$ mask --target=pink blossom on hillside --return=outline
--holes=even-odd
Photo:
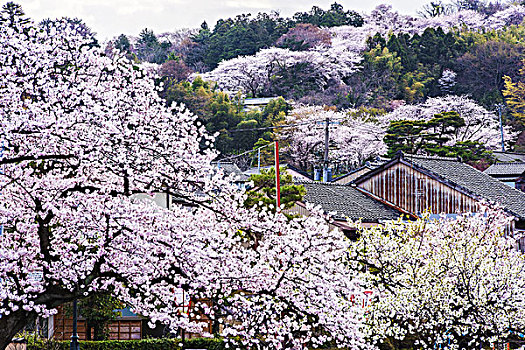
[[[501,143],[501,139],[498,118],[495,112],[490,111],[479,105],[469,97],[465,96],[447,95],[447,96],[431,98],[420,104],[414,105],[405,105],[398,108],[392,112],[380,117],[380,121],[386,128],[391,120],[430,120],[436,114],[446,112],[455,111],[464,119],[466,124],[464,127],[458,128],[451,141],[451,145],[462,141],[478,141],[484,144],[490,149],[497,149]],[[517,135],[509,126],[505,126],[504,129],[505,138],[507,142],[512,141]]]
[[[282,129],[280,136],[286,140],[287,145],[284,151],[295,164],[304,169],[308,169],[310,165],[321,165],[323,160],[324,144],[325,122],[327,117],[332,122],[339,123],[330,125],[330,142],[329,161],[347,165],[353,167],[360,165],[365,159],[386,153],[386,147],[382,140],[384,133],[384,129],[375,124],[349,115],[347,111],[337,111],[319,106],[299,106],[294,109],[287,118],[286,124],[298,124],[292,128]]]
[[[288,49],[273,48],[261,50],[255,56],[242,56],[226,61],[222,61],[215,70],[202,75],[203,79],[217,82],[218,86],[223,90],[233,94],[239,91],[255,96],[271,92],[271,85],[279,72],[300,63],[306,63],[311,65],[312,74],[315,73],[315,83],[320,89],[330,80],[341,84],[343,79],[353,73],[361,59],[357,54],[343,47],[335,50],[318,47],[314,50],[306,51],[292,51]]]

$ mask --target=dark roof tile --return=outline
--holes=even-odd
[[[346,185],[339,185],[326,183],[312,182],[299,183],[304,186],[306,191],[304,202],[320,205],[325,212],[336,212],[335,219],[344,219],[348,218],[354,220],[362,219],[365,222],[377,222],[381,220],[394,220],[399,218],[402,214],[398,211],[364,194],[354,187]]]
[[[427,157],[407,155],[403,155],[404,160],[426,170],[480,198],[502,205],[506,210],[522,219],[525,219],[525,193],[515,189],[492,177],[466,164],[460,162],[453,158],[431,157]]]
[[[493,176],[497,176],[514,175],[518,176],[525,172],[525,162],[505,162],[503,163],[496,163],[492,165],[483,172],[487,174]]]

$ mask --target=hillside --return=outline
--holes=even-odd
[[[210,132],[218,132],[216,145],[224,156],[250,150],[260,138],[259,145],[283,135],[273,129],[253,130],[287,123],[290,107],[269,111],[244,112],[241,107],[244,97],[262,97],[281,96],[294,106],[331,106],[350,118],[367,118],[386,135],[390,133],[401,143],[400,137],[410,137],[413,132],[430,132],[427,126],[414,124],[428,123],[436,113],[458,112],[460,120],[441,126],[447,135],[462,133],[456,129],[470,124],[460,110],[470,109],[481,113],[475,128],[480,134],[493,135],[489,140],[475,133],[460,140],[456,136],[440,141],[436,147],[418,148],[417,152],[453,156],[461,154],[474,162],[491,163],[490,151],[500,147],[497,104],[508,103],[507,109],[502,110],[506,148],[518,151],[525,149],[524,127],[520,103],[504,93],[523,80],[520,70],[524,54],[524,27],[525,6],[515,3],[489,3],[479,0],[457,1],[453,7],[433,2],[420,10],[420,16],[403,15],[388,5],[381,5],[369,13],[361,14],[334,3],[327,11],[315,6],[310,12],[297,13],[290,18],[284,18],[275,13],[243,14],[231,19],[219,20],[212,29],[205,21],[199,30],[188,30],[157,35],[145,28],[138,38],[130,40],[122,35],[110,44],[138,62],[156,63],[148,68],[163,77],[167,102],[182,102],[201,117]],[[411,132],[401,131],[390,123],[402,113],[411,124]],[[448,100],[463,101],[454,105],[457,111],[440,102]],[[338,162],[356,164],[352,159],[342,157]],[[306,171],[321,160],[315,156]],[[342,154],[336,146],[332,144],[333,154]],[[433,114],[421,111],[426,105]],[[440,108],[427,106],[435,101]],[[251,132],[236,132],[248,128]],[[400,111],[413,111],[412,115]]]

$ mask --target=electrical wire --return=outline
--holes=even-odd
[[[272,146],[274,145],[273,143],[269,143],[269,144],[263,146],[250,150],[244,152],[240,154],[224,158],[221,159],[217,161],[219,163],[223,161],[225,161],[233,159],[238,158],[244,155],[255,152],[266,147]]]
[[[265,127],[253,128],[243,129],[239,129],[223,130],[218,132],[225,133],[243,132],[248,131],[256,131],[269,130],[287,128],[304,125],[315,124],[319,123],[321,124],[327,121],[324,119],[317,120],[313,120],[305,122],[300,123],[288,124],[277,126]],[[330,122],[335,121],[344,121],[348,118],[341,117],[339,118],[330,118]],[[369,131],[364,126],[354,125],[353,128]]]

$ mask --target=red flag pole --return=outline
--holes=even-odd
[[[277,209],[279,212],[281,203],[280,194],[280,178],[279,157],[279,150],[278,141],[275,141],[275,159],[276,179],[276,199]]]

